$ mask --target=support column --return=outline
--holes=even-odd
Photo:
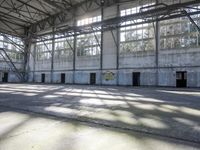
[[[34,43],[33,57],[33,81],[31,82],[35,82],[35,71],[36,57],[36,43]]]
[[[74,34],[73,47],[73,84],[75,84],[75,80],[76,66],[76,56],[77,42],[77,36],[75,32]],[[75,18],[74,17],[73,26],[76,26],[76,22],[77,23]],[[77,11],[74,11],[74,16],[76,16],[75,12]]]
[[[117,69],[116,73],[117,71],[117,77],[116,75],[117,79],[117,85],[119,85],[119,57],[120,43],[120,29],[118,26],[117,31],[117,36],[116,43],[117,41],[116,46],[116,51],[117,49],[116,56],[116,71]],[[117,16],[119,17],[120,16],[120,12],[119,3],[117,6]]]
[[[159,32],[160,28],[160,25],[158,20],[156,20],[155,27],[155,58],[156,72],[156,86],[160,85],[159,84],[159,57],[160,43],[160,30]],[[158,4],[158,0],[156,0],[156,4]]]
[[[103,78],[103,38],[104,38],[103,34],[104,34],[103,30],[101,30],[101,36],[100,51],[101,51],[100,56],[100,85],[102,85],[102,84],[103,80],[102,82]],[[104,19],[104,2],[105,4],[104,0],[102,1],[101,2],[101,12],[102,22]]]
[[[26,32],[26,38],[24,42],[25,42],[24,53],[24,63],[23,72],[24,70],[22,82],[27,82],[28,80],[28,74],[30,70],[29,67],[29,61],[31,52],[32,36],[31,31],[32,33],[32,28],[27,28],[25,32]]]
[[[51,83],[53,83],[53,79],[54,67],[54,58],[55,44],[55,25],[54,21],[55,21],[53,18],[53,22],[52,33],[52,52],[50,53],[52,53],[51,57],[52,55],[51,60]]]

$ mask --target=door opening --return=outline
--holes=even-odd
[[[44,83],[45,83],[45,74],[42,74],[41,77],[41,82]]]
[[[176,72],[176,87],[187,87],[187,72],[185,71],[179,71],[181,72]]]
[[[65,83],[65,73],[61,73],[61,83]]]
[[[140,72],[133,72],[132,75],[132,85],[135,86],[140,86]]]
[[[96,73],[90,73],[90,84],[92,85],[96,84]]]
[[[6,72],[3,73],[2,82],[3,82],[7,83],[8,81],[8,73]]]

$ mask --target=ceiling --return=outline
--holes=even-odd
[[[88,0],[0,0],[0,32],[4,33],[20,35],[17,33],[24,33],[24,29],[32,24],[36,23],[39,21],[52,16],[53,15],[63,11],[67,9],[73,8],[73,7],[78,5],[78,4]]]
[[[93,2],[97,7],[98,8],[101,6],[102,2],[106,4],[106,6],[117,3],[122,2],[131,2],[135,0],[0,0],[0,33],[4,33],[19,36],[25,37],[26,33],[25,29],[30,26],[31,28],[33,24],[37,26],[43,30],[46,26],[46,22],[50,24],[51,27],[51,22],[54,18],[55,21],[57,17],[59,21],[64,23],[66,16],[66,12],[68,13],[69,12],[73,9],[79,7],[83,9],[85,11],[89,10],[89,6],[90,8]],[[185,0],[188,1],[192,4],[198,3],[199,5],[199,0]],[[83,7],[83,5],[87,6],[88,7]],[[94,6],[91,8],[95,8]]]

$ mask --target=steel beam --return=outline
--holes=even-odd
[[[30,22],[29,22],[18,17],[13,16],[4,12],[0,11],[0,16],[8,18],[10,17],[12,20],[20,21],[18,22],[29,24],[30,26]]]
[[[50,17],[51,17],[51,15],[44,11],[33,6],[29,4],[27,3],[29,2],[25,2],[21,0],[16,0],[19,2],[33,9],[46,15]]]
[[[104,37],[104,33],[101,29],[101,36],[100,51],[100,74],[101,72],[100,77],[100,85],[102,85],[103,79],[103,43],[104,45],[103,41]],[[101,16],[103,22],[104,19],[104,0],[102,0],[101,7]],[[100,30],[102,27],[101,25]]]
[[[157,19],[159,17],[156,17],[156,20],[154,27],[155,39],[155,59],[156,73],[156,86],[160,85],[159,84],[159,69],[158,71],[159,67],[159,56],[160,44],[160,40],[159,42],[160,38],[159,40],[160,36],[160,34],[159,33],[160,29],[159,25],[160,25],[158,20]],[[158,0],[156,0],[156,4],[158,4]]]
[[[100,22],[93,23],[89,25],[81,26],[62,26],[56,29],[58,30],[54,31],[57,33],[72,33],[75,35],[77,35],[91,33],[99,31],[103,31],[107,30],[116,29],[120,27],[124,27],[132,25],[136,25],[145,23],[149,23],[159,21],[171,19],[179,17],[183,17],[186,16],[185,14],[180,11],[179,10],[179,9],[187,6],[192,4],[196,4],[197,2],[198,1],[190,2],[178,4],[169,5],[169,6],[162,8],[156,8],[152,10],[152,9],[148,11],[138,13],[125,16],[122,17],[120,16],[105,20],[103,20]],[[142,19],[142,21],[140,22],[135,22],[131,24],[127,25],[120,25],[124,22],[129,21],[139,20],[137,19]],[[200,11],[195,11],[197,12],[190,12],[187,14],[192,15],[199,14],[200,12]],[[162,15],[165,17],[160,17],[158,16]],[[200,1],[198,2],[199,4],[200,2]],[[45,34],[50,34],[48,33],[47,33]],[[153,19],[148,19],[151,18]]]
[[[52,46],[52,51],[51,55],[52,53],[51,57],[52,55],[51,60],[51,83],[53,83],[53,79],[54,69],[54,59],[55,45],[55,27],[52,28],[53,33]],[[54,21],[55,23],[55,20]]]
[[[21,45],[17,44],[11,39],[6,35],[2,33],[0,33],[0,35],[7,38],[12,45],[14,45],[14,47],[15,47],[22,53],[24,53],[24,47],[21,47]]]
[[[120,28],[117,28],[116,32],[117,30],[117,34],[116,37],[117,35],[116,42],[116,63],[117,77],[117,85],[119,85],[119,60],[120,46]],[[117,16],[120,16],[120,7],[121,6],[117,5]]]
[[[15,65],[12,61],[12,60],[3,48],[0,48],[0,53],[5,61],[10,67],[11,70],[15,73],[16,73],[17,77],[22,81],[24,81],[24,79],[22,75],[19,71]],[[2,52],[4,52],[5,56],[1,53]],[[5,55],[7,57],[8,61],[6,60]]]
[[[74,37],[73,50],[74,48],[73,53],[73,82],[72,80],[73,84],[75,84],[75,79],[76,65],[76,60],[77,46],[77,36],[75,35],[73,35]],[[76,20],[74,17],[73,23],[74,27],[76,24]],[[73,13],[75,14],[75,10]]]
[[[200,28],[197,24],[192,18],[189,13],[185,10],[183,10],[183,13],[187,16],[191,23],[195,26],[199,33],[200,35]]]
[[[49,0],[43,0],[44,2],[52,6],[53,7],[62,11],[66,10],[65,9],[53,1]]]

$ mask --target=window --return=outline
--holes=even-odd
[[[128,25],[128,26],[120,28],[120,53],[130,53],[138,51],[143,51],[154,50],[155,41],[154,38],[154,32],[153,25],[148,23],[144,24],[134,25],[130,25],[137,22],[138,23],[142,21],[141,19],[136,19],[138,20],[130,21],[129,21],[122,23],[122,27],[124,25]],[[141,6],[137,6],[137,7],[121,10],[120,15],[123,16],[139,13]],[[149,5],[153,5],[155,3],[150,3],[148,4],[143,6],[144,7]]]
[[[23,56],[22,52],[21,52],[24,47],[24,44],[21,38],[9,35],[0,35],[0,48],[4,48],[6,51],[9,57],[14,61],[19,61],[23,60]]]
[[[190,21],[187,17],[181,17],[183,18],[179,18],[163,21],[161,22],[160,33],[160,41],[161,49],[174,49],[181,48],[198,47],[200,46],[199,39],[199,33],[196,28]],[[200,14],[191,16],[196,23],[199,24],[200,22]],[[192,7],[200,9],[200,6],[194,6]],[[189,11],[195,11],[197,10],[193,9]]]
[[[52,36],[50,35],[46,36],[44,36],[39,39],[36,44],[36,50],[37,60],[46,60],[50,59],[52,54],[51,55],[52,49],[52,39],[51,41]]]
[[[73,47],[74,43],[73,45],[74,40],[73,36],[71,37],[67,37],[63,38],[62,39],[60,35],[57,35],[54,37],[59,38],[55,40],[55,48],[54,55],[55,59],[64,59],[68,57],[73,55]]]
[[[84,34],[78,35],[77,38],[77,56],[92,56],[99,55],[100,53],[100,49],[99,45],[101,42],[101,32],[93,32],[95,33]],[[92,23],[101,21],[101,16],[95,16],[97,17],[88,18],[80,20],[77,21],[77,25],[80,26],[90,24]]]
[[[96,22],[100,22],[101,20],[101,16],[94,16],[96,17],[87,18],[80,20],[77,21],[77,26],[81,26],[89,24]]]
[[[98,39],[101,39],[101,33],[99,32],[94,32],[96,33],[89,34],[79,35],[77,38],[77,56],[90,56],[99,55],[100,53],[100,46],[99,48],[100,40]],[[95,37],[96,35],[96,39]]]

